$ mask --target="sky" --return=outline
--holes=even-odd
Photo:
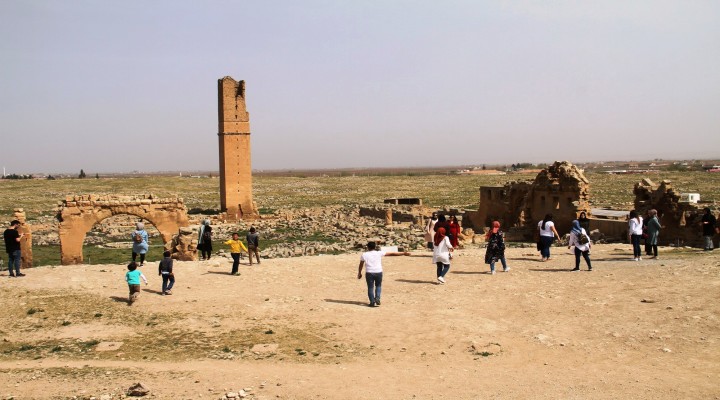
[[[133,0],[0,0],[0,163],[8,173],[55,173],[84,171],[88,173],[218,170],[217,80],[227,75],[246,82],[246,100],[250,118],[253,170],[506,164],[528,162],[720,158],[720,1],[650,1],[312,0],[247,0],[243,1]]]

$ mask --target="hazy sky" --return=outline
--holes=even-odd
[[[218,170],[217,79],[227,75],[246,81],[246,99],[251,118],[253,169],[282,169],[446,165],[627,159],[720,157],[720,1],[494,1],[294,0],[200,1],[0,0],[0,163],[8,173],[102,171]]]

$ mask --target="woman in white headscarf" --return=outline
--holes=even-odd
[[[212,252],[212,230],[209,219],[205,219],[201,225],[199,231],[198,244],[197,248],[201,251],[202,260],[209,260]]]
[[[140,256],[140,262],[139,266],[142,267],[144,264],[146,254],[149,248],[148,241],[148,233],[145,231],[143,222],[136,222],[136,230],[132,234],[132,239],[133,243],[132,250],[132,261],[135,262],[139,253]]]

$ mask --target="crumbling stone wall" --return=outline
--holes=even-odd
[[[165,249],[171,252],[171,258],[181,261],[193,261],[197,260],[197,246],[198,242],[197,237],[198,236],[197,231],[189,227],[180,227],[178,234],[174,235],[171,241],[167,242],[165,245]]]
[[[218,134],[219,138],[220,186],[221,210],[227,214],[226,220],[255,219],[259,217],[257,207],[252,198],[252,184],[249,115],[246,109],[245,94],[245,81],[235,81],[232,77],[227,76],[218,80],[218,104],[219,126]]]
[[[696,203],[680,202],[680,193],[676,192],[670,180],[663,180],[659,185],[646,178],[635,184],[633,191],[635,196],[634,205],[635,209],[644,217],[649,209],[657,209],[660,223],[663,227],[658,238],[658,245],[680,244],[698,246],[703,244],[701,222],[705,207],[715,208],[714,204],[702,202]],[[718,216],[717,210],[713,210],[716,216]]]
[[[131,196],[97,195],[96,194],[69,196],[63,201],[58,204],[59,235],[61,254],[61,261],[62,265],[79,264],[83,262],[82,247],[87,233],[97,223],[112,216],[124,214],[133,215],[148,221],[159,231],[164,243],[169,242],[174,234],[182,227],[189,225],[186,208],[182,198],[158,198],[151,194]]]
[[[550,166],[540,171],[534,181],[510,182],[501,187],[480,187],[480,202],[478,212],[469,215],[474,229],[480,231],[494,220],[500,221],[505,230],[513,234],[512,240],[529,239],[533,236],[536,224],[548,213],[552,213],[557,230],[562,233],[570,230],[572,221],[583,211],[590,214],[589,195],[589,181],[577,167],[566,161],[556,161]]]

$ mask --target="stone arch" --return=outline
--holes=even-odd
[[[181,227],[189,226],[187,211],[182,198],[158,198],[151,194],[132,196],[96,195],[81,195],[69,196],[60,203],[57,216],[59,223],[59,234],[62,265],[81,264],[83,260],[82,248],[86,235],[94,225],[109,217],[117,215],[132,215],[149,221],[160,233],[164,243],[168,243]]]

